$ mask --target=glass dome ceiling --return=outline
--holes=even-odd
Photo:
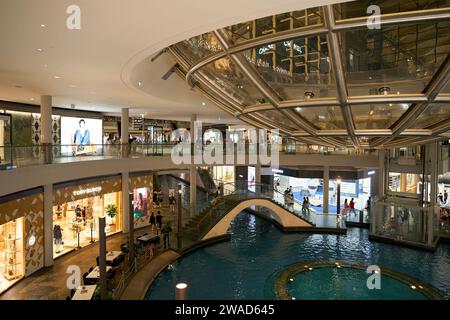
[[[450,132],[450,0],[358,1],[285,13],[242,23],[197,36],[173,45],[169,49],[178,62],[177,71],[191,87],[195,87],[226,111],[252,125],[267,128],[279,128],[282,134],[309,143],[338,147],[374,148],[423,143],[441,138]],[[380,28],[368,28],[368,5],[377,5],[381,8]]]

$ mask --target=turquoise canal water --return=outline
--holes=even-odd
[[[287,283],[288,292],[290,296],[298,300],[398,300],[424,300],[428,298],[419,291],[411,289],[410,285],[406,283],[386,275],[381,274],[380,285],[380,290],[375,289],[369,290],[366,284],[367,283],[368,275],[365,270],[350,268],[320,267],[322,268],[315,268],[311,271],[302,272],[293,276],[293,282]]]
[[[434,253],[411,249],[393,245],[372,242],[368,241],[368,229],[350,228],[346,235],[308,234],[282,233],[271,223],[244,212],[236,217],[229,230],[231,236],[230,240],[196,250],[173,263],[173,268],[164,270],[155,280],[146,295],[146,299],[175,299],[175,285],[180,282],[189,284],[188,299],[275,299],[274,283],[277,276],[283,269],[292,264],[304,261],[319,260],[337,260],[360,263],[366,265],[374,264],[415,277],[438,290],[448,299],[450,298],[450,246],[441,244]],[[298,299],[365,299],[367,295],[353,285],[344,290],[338,287],[332,273],[328,273],[318,275],[320,279],[306,279],[306,285],[299,285]],[[420,298],[396,282],[386,281],[382,277],[380,296],[368,297],[374,299],[411,299]],[[330,293],[320,292],[317,285],[318,281],[329,290],[335,288]],[[348,275],[365,285],[367,278],[361,279],[362,275],[354,275]],[[354,291],[351,297],[344,297],[347,289]],[[394,290],[399,295],[393,295]]]

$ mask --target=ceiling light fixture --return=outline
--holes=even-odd
[[[143,82],[142,84],[142,81],[138,81],[138,86],[142,86]]]
[[[390,88],[388,87],[380,87],[378,91],[379,91],[379,93],[384,95],[388,95],[390,91]]]
[[[206,102],[202,102],[202,106],[206,106]]]
[[[32,101],[36,100],[33,98],[28,99],[31,101]]]
[[[299,112],[301,111],[301,108],[300,107],[296,107],[296,111]]]
[[[310,99],[314,97],[314,93],[310,91],[307,91],[304,93],[305,99]]]
[[[56,75],[52,76],[56,79],[60,79],[62,77],[57,75]]]
[[[40,26],[43,28],[48,27],[44,24],[40,24]]]
[[[44,50],[42,48],[38,48],[36,49],[38,52],[42,52]]]

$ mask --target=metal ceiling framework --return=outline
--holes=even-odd
[[[357,96],[349,95],[341,53],[339,39],[339,32],[367,28],[367,17],[363,17],[339,20],[335,19],[333,6],[329,5],[321,8],[323,24],[313,25],[283,31],[233,43],[226,29],[221,29],[213,32],[222,47],[221,51],[210,54],[198,60],[192,65],[184,58],[176,44],[168,48],[182,67],[178,74],[184,75],[187,82],[191,87],[198,87],[210,99],[216,102],[221,108],[248,123],[265,128],[279,128],[285,135],[303,142],[336,147],[371,148],[393,147],[400,145],[414,145],[423,141],[442,139],[441,135],[450,130],[450,118],[444,119],[438,123],[423,129],[410,128],[416,119],[433,103],[450,104],[450,94],[442,93],[450,78],[450,55],[448,55],[421,94],[392,94]],[[337,91],[337,97],[315,98],[305,97],[304,99],[284,100],[277,93],[255,69],[242,52],[261,46],[315,35],[323,35],[327,37],[328,52]],[[263,98],[258,104],[247,106],[243,105],[231,94],[224,90],[202,71],[204,67],[222,58],[228,58],[257,90]],[[408,108],[390,128],[358,130],[355,125],[351,106],[369,104],[410,104]],[[382,27],[423,22],[450,21],[450,8],[438,8],[427,10],[382,14],[379,21]],[[340,106],[345,128],[332,130],[322,130],[293,110],[298,108],[323,107],[335,107]],[[288,119],[298,127],[294,130],[283,123],[278,123],[260,113],[265,111],[273,111]],[[364,136],[368,143],[361,140]]]

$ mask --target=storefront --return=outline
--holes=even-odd
[[[308,197],[312,208],[317,212],[323,212],[323,194],[324,190],[323,185],[323,179],[319,178],[301,178],[288,176],[280,174],[274,174],[274,186],[280,193],[284,193],[286,189],[291,187],[295,198],[302,203],[304,197]],[[340,196],[340,202],[342,206],[346,198],[349,202],[353,197],[356,209],[363,209],[371,193],[371,177],[366,178],[358,179],[341,179]],[[335,179],[329,179],[329,212],[337,212],[337,185]]]
[[[122,230],[121,179],[118,177],[111,177],[111,178],[99,181],[94,181],[75,185],[55,187],[53,203],[53,234],[54,238],[53,255],[56,258],[72,250],[86,246],[98,240],[98,218],[102,216],[106,216],[106,234],[110,235]]]
[[[43,267],[43,198],[42,193],[34,193],[29,195],[22,195],[8,199],[0,204],[0,294],[22,279]]]
[[[149,221],[152,207],[153,181],[153,174],[131,176],[129,179],[129,189],[133,194],[133,203],[134,229],[139,228],[147,226],[151,223]]]
[[[217,186],[220,182],[224,184],[224,190],[225,194],[228,192],[233,192],[235,187],[234,185],[235,181],[235,170],[234,166],[214,166],[213,169],[213,178]]]

